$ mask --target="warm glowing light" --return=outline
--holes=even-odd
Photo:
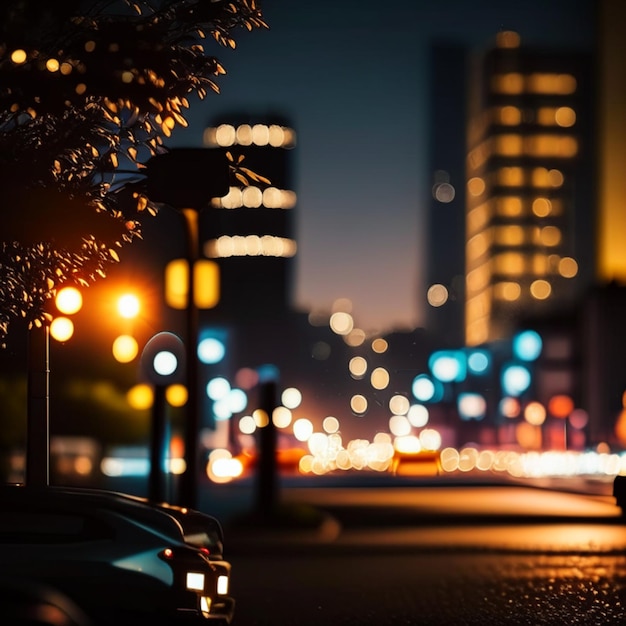
[[[25,63],[27,59],[27,53],[22,49],[15,49],[11,54],[11,60],[14,64],[19,65]]]
[[[416,428],[422,428],[428,423],[429,419],[429,413],[428,409],[423,405],[415,404],[410,407],[408,412],[407,417],[411,425]]]
[[[313,433],[313,425],[310,420],[304,418],[300,418],[294,422],[293,427],[293,432],[296,439],[302,442],[308,441]]]
[[[119,335],[114,341],[112,347],[112,352],[115,359],[121,363],[128,363],[134,360],[139,351],[139,347],[135,338],[129,335]]]
[[[576,260],[570,257],[564,257],[559,260],[558,269],[560,275],[566,278],[571,278],[575,277],[578,273],[578,264]]]
[[[386,389],[389,384],[390,380],[389,372],[383,367],[379,367],[373,370],[370,378],[370,382],[373,387],[378,390]]]
[[[376,353],[380,354],[385,353],[388,349],[388,342],[381,338],[376,338],[372,343],[372,350]]]
[[[269,425],[269,415],[264,410],[258,409],[253,412],[252,416],[254,420],[255,424],[257,428],[263,428]]]
[[[350,407],[354,414],[359,416],[363,415],[367,412],[368,408],[368,401],[363,395],[357,394],[351,397],[350,403]]]
[[[153,403],[153,390],[148,384],[139,384],[132,387],[127,393],[127,401],[132,408],[138,410],[145,410],[150,408]]]
[[[365,358],[360,356],[352,358],[349,363],[349,369],[351,376],[355,379],[362,379],[365,375],[367,371],[367,362]]]
[[[188,392],[186,386],[181,384],[175,384],[169,385],[166,389],[166,400],[170,406],[176,407],[180,407],[184,406],[187,402],[188,398]]]
[[[424,450],[436,451],[440,449],[442,442],[441,434],[437,430],[431,429],[423,429],[419,435],[420,442]]]
[[[59,69],[59,62],[57,59],[51,58],[46,61],[46,68],[48,71],[53,73],[58,71]]]
[[[256,429],[256,424],[254,419],[251,415],[247,415],[242,417],[239,421],[239,429],[242,434],[246,434],[250,435],[254,433]]]
[[[552,291],[552,287],[548,281],[541,279],[532,282],[530,289],[531,295],[538,300],[544,300],[550,297]]]
[[[409,421],[406,416],[402,415],[392,415],[389,420],[389,430],[394,436],[399,437],[405,436],[410,434],[412,427]]]
[[[64,342],[70,339],[74,332],[74,324],[69,318],[61,317],[57,317],[50,323],[50,336],[57,341]]]
[[[467,184],[468,192],[473,196],[478,196],[484,193],[486,187],[483,179],[478,177],[474,177],[469,180]]]
[[[55,306],[60,312],[66,315],[71,315],[77,313],[82,308],[83,300],[81,292],[76,287],[64,287],[58,291],[55,297]]]
[[[530,403],[525,407],[524,412],[524,417],[526,421],[530,424],[534,426],[538,426],[544,423],[546,418],[546,410],[544,406],[540,403],[535,401]]]
[[[353,330],[354,324],[352,316],[348,313],[339,311],[332,314],[329,323],[332,331],[339,335],[348,335]]]
[[[272,415],[272,421],[274,425],[278,428],[286,428],[292,423],[293,415],[290,409],[284,406],[281,407],[277,407],[273,410]]]
[[[445,304],[448,300],[449,294],[448,289],[444,285],[440,284],[434,284],[429,287],[427,294],[427,300],[430,305],[434,307],[439,307]]]
[[[129,319],[135,318],[140,313],[140,303],[138,298],[133,294],[125,294],[118,299],[117,306],[118,313],[124,318]]]
[[[338,432],[339,428],[339,421],[336,417],[332,416],[327,416],[323,421],[323,428],[326,433],[331,434]]]
[[[389,408],[392,414],[397,415],[406,415],[408,412],[410,407],[410,403],[407,397],[399,394],[395,394],[389,401]]]
[[[281,400],[283,405],[289,409],[295,409],[301,404],[302,400],[302,393],[297,388],[291,387],[284,390],[281,395]]]
[[[567,395],[556,395],[551,398],[548,403],[548,412],[555,417],[563,419],[569,416],[574,409],[574,403],[572,398]]]

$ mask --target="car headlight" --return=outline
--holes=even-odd
[[[187,572],[186,579],[186,586],[188,590],[200,591],[204,591],[205,580],[205,576],[203,573],[193,572]]]
[[[217,581],[217,591],[218,595],[224,595],[228,594],[229,584],[229,577],[226,575],[219,575]]]

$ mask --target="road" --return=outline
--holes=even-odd
[[[381,485],[367,488],[347,487],[286,488],[282,493],[286,502],[323,507],[332,516],[323,533],[273,531],[251,527],[246,529],[226,527],[227,556],[233,565],[233,592],[237,600],[235,626],[347,626],[501,624],[537,625],[542,624],[626,624],[626,527],[612,498],[602,495],[587,496],[519,486],[426,487]]]

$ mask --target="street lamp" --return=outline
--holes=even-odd
[[[199,212],[209,206],[212,198],[225,196],[229,190],[229,166],[225,151],[217,149],[195,148],[180,148],[152,157],[147,164],[147,194],[153,202],[162,203],[176,210],[183,219],[187,261],[185,311],[186,379],[188,394],[186,409],[185,445],[186,469],[181,478],[179,500],[182,505],[192,508],[196,506],[199,469],[199,431],[200,427],[199,404],[199,368],[196,347],[198,338],[199,314],[196,297],[195,267],[200,258],[199,231]]]

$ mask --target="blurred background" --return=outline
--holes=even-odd
[[[626,96],[623,36],[626,9],[620,0],[564,0],[512,2],[402,1],[390,8],[372,1],[272,2],[262,6],[270,30],[240,34],[237,49],[216,51],[226,69],[219,94],[191,104],[187,129],[176,129],[166,143],[171,148],[229,149],[270,182],[232,188],[199,213],[195,303],[185,288],[189,237],[185,214],[166,207],[144,225],[144,238],[130,246],[105,280],[82,291],[74,308],[59,301],[53,315],[71,321],[72,335],[53,335],[50,356],[50,426],[53,482],[109,485],[126,476],[144,480],[149,471],[149,444],[156,411],[166,413],[167,471],[174,477],[183,471],[188,392],[182,376],[160,386],[150,376],[141,354],[150,338],[164,330],[186,338],[191,308],[198,315],[192,350],[198,354],[198,431],[203,479],[224,483],[246,476],[257,461],[259,429],[270,419],[277,430],[277,456],[284,473],[314,475],[361,471],[423,474],[500,472],[517,476],[613,476],[626,470],[624,283],[626,279],[624,157]],[[27,372],[25,330],[17,328],[0,354],[1,448],[7,479],[23,479]],[[275,410],[263,410],[262,381],[276,381]]]

